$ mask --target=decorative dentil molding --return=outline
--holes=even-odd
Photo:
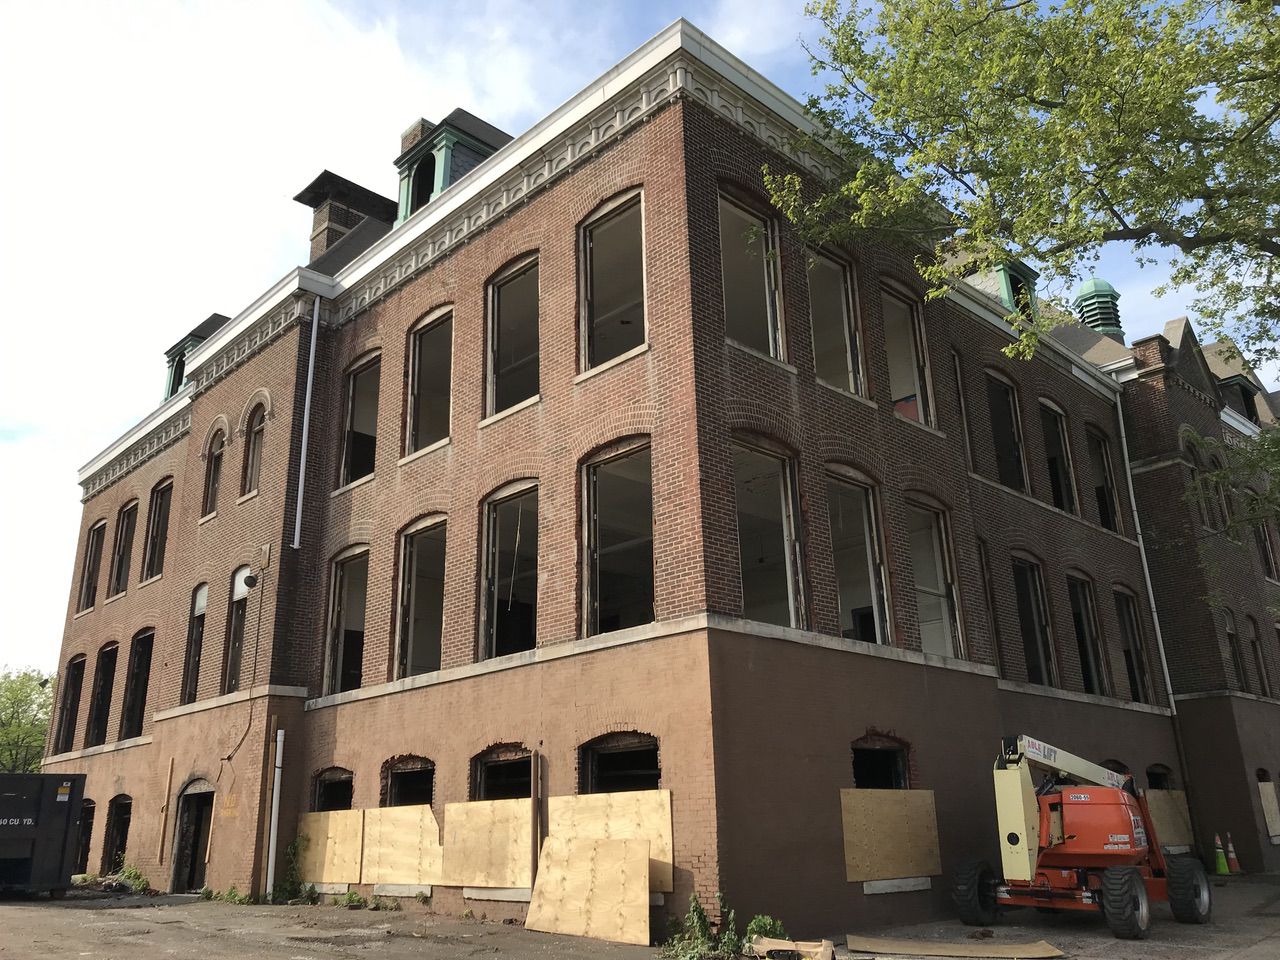
[[[117,481],[137,467],[153,458],[188,433],[191,426],[191,409],[187,404],[174,415],[150,431],[102,468],[92,474],[82,482],[83,495],[82,502],[86,501]]]

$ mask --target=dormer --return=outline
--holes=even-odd
[[[1014,260],[1003,263],[996,267],[996,274],[999,284],[999,297],[1010,313],[1020,313],[1029,320],[1034,318],[1037,312],[1036,295],[1036,284],[1039,274],[1021,261]]]
[[[185,362],[187,355],[216,332],[229,318],[215,312],[166,351],[167,369],[165,394],[164,399],[168,400],[181,391],[185,379]]]
[[[402,154],[395,161],[399,174],[399,195],[397,225],[433,199],[477,165],[512,139],[509,135],[464,110],[456,109],[436,125],[420,118],[401,135]]]

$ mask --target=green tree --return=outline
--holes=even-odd
[[[0,773],[33,773],[39,771],[49,724],[52,700],[52,676],[36,670],[10,671],[0,672]]]
[[[797,175],[765,175],[776,204],[811,240],[847,240],[873,233],[918,251],[921,272],[937,296],[959,276],[1015,257],[1037,266],[1050,293],[1064,294],[1089,271],[1106,245],[1127,244],[1140,263],[1169,258],[1172,286],[1194,288],[1201,329],[1231,338],[1253,363],[1280,358],[1275,336],[1280,323],[1280,6],[1270,0],[1064,0],[880,0],[872,5],[826,0],[808,6],[824,30],[812,54],[814,71],[826,85],[808,104],[818,127],[811,146],[832,151],[838,176],[827,184],[804,183]],[[1020,324],[1021,338],[1009,352],[1029,356],[1049,319]]]

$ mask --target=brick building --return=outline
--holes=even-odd
[[[675,888],[667,909],[722,890],[740,913],[770,912],[797,930],[830,930],[947,911],[943,873],[963,857],[997,852],[990,766],[1002,735],[1025,732],[1166,786],[1180,781],[1178,751],[1126,464],[1147,454],[1125,448],[1118,381],[1054,340],[1029,364],[1005,359],[1006,315],[1030,278],[1018,266],[928,303],[908,256],[879,246],[808,252],[767,206],[761,164],[821,172],[817,158],[789,153],[787,133],[806,122],[799,104],[682,20],[516,139],[461,111],[405,132],[395,201],[325,171],[297,197],[316,212],[309,260],[229,320],[215,314],[170,350],[169,399],[82,469],[85,506],[46,771],[84,771],[92,809],[82,861],[96,872],[128,859],[162,888],[265,889],[272,735],[286,731],[279,844],[308,810],[451,801],[660,787],[672,793]],[[843,845],[841,789],[933,791],[941,869],[932,876],[848,879]],[[439,886],[432,903],[460,910],[464,891]],[[1222,696],[1183,711],[1262,702]]]

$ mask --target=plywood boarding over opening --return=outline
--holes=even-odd
[[[848,882],[937,875],[941,872],[934,793],[928,790],[906,790],[842,789],[840,793],[846,872]]]
[[[442,885],[480,887],[526,888],[531,886],[532,860],[532,809],[530,799],[519,799],[446,804],[445,809],[443,871]]]
[[[299,823],[299,837],[305,836],[299,867],[303,881],[309,883],[360,883],[363,839],[363,810],[347,810],[302,814]]]
[[[1191,846],[1194,842],[1189,812],[1185,792],[1180,790],[1147,790],[1145,796],[1159,843],[1163,846]]]
[[[1271,844],[1280,844],[1280,803],[1277,798],[1276,786],[1273,781],[1259,781],[1258,786],[1265,823]]]
[[[536,885],[533,890],[525,925],[528,929],[590,937],[617,942],[644,945],[649,944],[649,843],[645,840],[580,839],[549,836],[542,845]]]
[[[438,824],[430,804],[365,810],[361,882],[367,884],[435,885],[443,881],[443,857]]]
[[[551,797],[548,801],[548,836],[577,839],[642,839],[649,841],[650,859],[650,891],[673,892],[673,854],[671,800],[670,790],[655,790]]]

